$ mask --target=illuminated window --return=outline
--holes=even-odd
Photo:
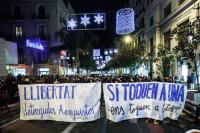
[[[20,26],[16,26],[15,29],[15,33],[16,37],[22,37],[22,27]]]
[[[188,66],[185,64],[184,63],[181,67],[182,71],[181,72],[181,76],[183,76],[185,83],[187,81],[188,71]]]
[[[40,38],[41,39],[46,39],[46,25],[38,25],[38,35]]]

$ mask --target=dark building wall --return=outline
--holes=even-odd
[[[59,30],[61,24],[58,19],[60,15],[66,14],[66,8],[61,4],[64,4],[62,0],[0,0],[0,36],[5,38],[8,40],[14,41],[18,43],[18,52],[19,64],[29,64],[33,62],[38,63],[47,63],[48,58],[50,53],[48,48],[56,46],[61,45],[58,38],[57,33],[60,29]],[[45,48],[43,51],[31,48],[27,48],[25,45],[27,39],[41,42]],[[16,35],[16,29],[19,35]]]

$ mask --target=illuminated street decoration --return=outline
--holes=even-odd
[[[44,49],[43,45],[39,42],[31,42],[31,41],[27,39],[26,42],[26,46],[29,47],[41,50],[45,50]]]
[[[96,56],[100,56],[100,49],[93,49],[93,57]]]
[[[67,56],[67,51],[65,50],[61,50],[60,53],[61,56]]]
[[[101,22],[105,22],[104,21],[103,15],[97,14],[98,15],[94,16],[94,22],[96,22],[98,24],[103,23]]]
[[[125,36],[124,37],[124,42],[125,44],[129,44],[134,40],[130,37],[132,36],[127,35]]]
[[[72,29],[73,29],[78,26],[77,25],[76,23],[78,22],[73,19],[71,19],[68,21],[68,25],[67,26]]]
[[[67,17],[67,24],[66,29],[69,30],[105,30],[106,28],[106,17],[105,13],[81,13],[79,14],[67,14],[66,19]]]
[[[106,55],[108,55],[108,51],[107,50],[103,53]]]
[[[87,17],[85,13],[83,18],[82,16],[81,18],[80,16],[81,20],[80,24],[83,24],[86,28],[87,24],[91,24],[90,23],[89,19],[90,21],[90,17]]]
[[[116,49],[114,49],[114,53],[118,53],[118,50]]]
[[[66,50],[61,50],[60,53],[60,59],[70,59],[70,51]]]
[[[116,34],[120,34],[121,35],[130,33],[134,31],[135,30],[134,19],[134,13],[133,9],[129,8],[124,8],[119,10],[118,9],[116,16]]]

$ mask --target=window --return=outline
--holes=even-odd
[[[24,54],[23,48],[18,48],[18,55],[19,63],[22,63],[23,62]]]
[[[150,26],[153,26],[153,16],[151,16],[150,19]]]
[[[46,39],[46,25],[38,25],[38,34],[41,39]]]
[[[138,39],[138,43],[141,43],[141,36],[139,36]]]
[[[183,45],[188,43],[188,39],[189,27],[189,20],[187,20],[182,23],[178,25],[179,31],[178,29],[178,34],[179,38],[182,38],[178,40],[180,42],[178,43]]]
[[[20,19],[21,17],[21,10],[19,6],[15,6],[13,10],[13,15],[14,19]]]
[[[164,48],[169,51],[170,51],[171,47],[171,31],[167,31],[169,32],[164,33]]]
[[[153,53],[154,51],[153,38],[151,38],[150,41],[150,53]]]
[[[171,12],[171,1],[164,9],[164,18],[166,18]]]
[[[137,0],[135,4],[137,7],[139,3]]]
[[[16,26],[15,29],[15,33],[16,37],[22,37],[22,27],[20,26]]]
[[[38,18],[41,19],[45,19],[45,7],[42,5],[41,4],[38,8]]]
[[[180,5],[186,1],[184,0],[179,0],[179,5]]]
[[[145,24],[144,23],[144,17],[142,17],[138,22],[138,30],[144,28]]]
[[[187,20],[185,21],[178,25],[178,26],[181,31],[185,31],[189,30],[189,20]]]

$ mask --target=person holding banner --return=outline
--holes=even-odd
[[[135,82],[133,83],[104,83],[103,86],[104,96],[106,107],[106,113],[109,120],[116,122],[118,122],[129,119],[148,118],[150,118],[146,120],[146,124],[147,123],[153,120],[154,120],[154,124],[159,124],[157,123],[161,122],[167,118],[177,120],[182,111],[184,107],[185,101],[186,99],[187,89],[184,85],[184,84],[175,83],[159,82]]]
[[[194,89],[194,85],[195,81],[194,73],[191,73],[191,75],[188,75],[187,78],[187,85],[189,89],[193,90]]]

